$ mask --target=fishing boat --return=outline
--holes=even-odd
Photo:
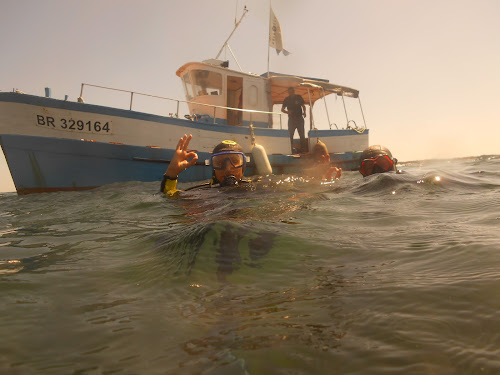
[[[301,95],[309,109],[307,138],[308,148],[320,139],[330,150],[332,163],[346,170],[358,169],[360,152],[368,146],[369,132],[365,124],[358,90],[331,83],[325,79],[269,72],[259,75],[229,68],[229,60],[219,60],[220,51],[216,58],[186,63],[177,70],[185,95],[184,99],[175,99],[84,83],[81,87],[80,97],[75,101],[52,99],[50,89],[46,88],[45,96],[36,96],[20,92],[0,92],[0,142],[18,194],[72,190],[85,190],[111,183],[133,181],[160,181],[175,150],[178,140],[185,134],[193,134],[190,147],[199,154],[198,162],[179,176],[179,182],[194,182],[211,178],[211,167],[207,161],[214,146],[224,139],[234,140],[242,146],[248,157],[246,174],[251,175],[264,173],[252,155],[257,150],[264,150],[274,174],[298,173],[307,155],[307,150],[297,151],[299,140],[291,141],[284,114],[278,110],[286,97],[288,88],[293,86],[296,94]],[[335,95],[343,101],[351,99],[358,100],[364,126],[358,127],[346,112],[346,125],[340,129],[330,122],[325,98],[329,95]],[[87,87],[126,92],[130,95],[129,109],[86,103],[85,96]],[[167,116],[139,111],[134,108],[134,99],[139,96],[162,99],[173,108]],[[328,123],[327,129],[318,129],[314,123],[313,106],[324,101]],[[181,107],[187,108],[187,113],[181,113]],[[222,47],[228,47],[228,38]]]

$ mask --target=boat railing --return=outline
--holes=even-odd
[[[179,118],[179,113],[180,103],[190,104],[209,107],[213,107],[213,123],[216,124],[216,113],[218,109],[223,110],[228,110],[244,112],[250,114],[250,124],[252,124],[252,114],[256,114],[279,115],[280,129],[282,129],[282,113],[265,111],[253,110],[230,107],[220,106],[188,101],[176,99],[138,92],[134,91],[119,89],[103,86],[85,83],[81,83],[81,89],[80,96],[78,99],[79,101],[83,101],[83,91],[85,86],[115,91],[122,92],[130,93],[130,101],[129,110],[132,110],[133,104],[134,95],[137,95],[154,98],[175,102],[176,102],[176,111],[174,114],[170,114],[174,117]],[[194,116],[188,116],[187,114],[186,118],[193,119]]]

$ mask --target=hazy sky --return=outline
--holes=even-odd
[[[367,125],[370,130],[370,144],[385,144],[400,161],[433,158],[500,154],[500,112],[498,108],[500,80],[500,0],[272,0],[272,7],[281,24],[285,48],[292,53],[288,57],[271,52],[270,70],[325,79],[360,90]],[[11,91],[14,87],[29,94],[44,95],[44,87],[52,88],[53,97],[77,100],[82,82],[182,99],[183,91],[176,70],[186,62],[215,58],[245,4],[249,11],[229,44],[244,71],[261,74],[267,71],[269,2],[260,0],[154,0],[82,0],[78,1],[0,0],[0,91]],[[0,191],[14,191],[2,154],[0,158]],[[108,104],[101,93],[90,90],[84,94],[86,102]],[[326,129],[329,124],[316,121],[317,128]],[[340,117],[334,120],[341,128],[346,125]],[[118,97],[126,109],[128,97]],[[232,69],[239,68],[227,54]]]

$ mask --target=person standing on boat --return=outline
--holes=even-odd
[[[213,150],[211,158],[211,162],[213,173],[212,181],[195,187],[215,187],[232,186],[248,182],[243,177],[246,165],[246,157],[240,145],[232,140],[225,140],[218,144]],[[166,194],[172,196],[181,190],[176,189],[178,175],[186,169],[194,165],[198,159],[198,155],[194,152],[188,150],[189,143],[193,135],[184,135],[179,141],[174,154],[164,175],[161,183],[160,190]]]
[[[290,135],[291,144],[292,152],[293,154],[293,139],[296,128],[300,137],[301,151],[304,152],[307,150],[305,137],[304,124],[304,119],[306,116],[306,111],[304,99],[299,95],[295,94],[294,88],[289,86],[288,90],[289,96],[284,99],[281,111],[284,113],[288,114],[288,128]]]

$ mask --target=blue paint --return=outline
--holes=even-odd
[[[18,193],[44,190],[59,190],[91,188],[108,184],[132,181],[140,181],[145,182],[160,181],[174,153],[174,149],[161,149],[56,138],[19,135],[0,135],[0,141]],[[193,182],[211,179],[212,173],[211,166],[204,165],[204,161],[210,158],[210,152],[199,152],[198,164],[184,171],[179,177],[179,182]],[[268,155],[275,174],[287,174],[299,172],[303,162],[301,158],[288,155]],[[359,153],[347,153],[343,154],[332,154],[333,161],[337,160],[344,169],[355,169],[359,164]],[[247,168],[247,175],[252,174],[255,168],[252,159]]]
[[[174,150],[160,149],[155,149],[144,147],[120,145],[55,138],[18,135],[1,135],[0,140],[17,190],[52,188],[61,189],[94,187],[117,182],[138,181],[148,182],[153,181],[160,181],[168,165],[167,161],[172,157]],[[179,181],[186,182],[205,180],[211,178],[211,170],[209,166],[200,165],[190,168],[181,175]],[[199,153],[200,161],[208,157],[209,153]]]

